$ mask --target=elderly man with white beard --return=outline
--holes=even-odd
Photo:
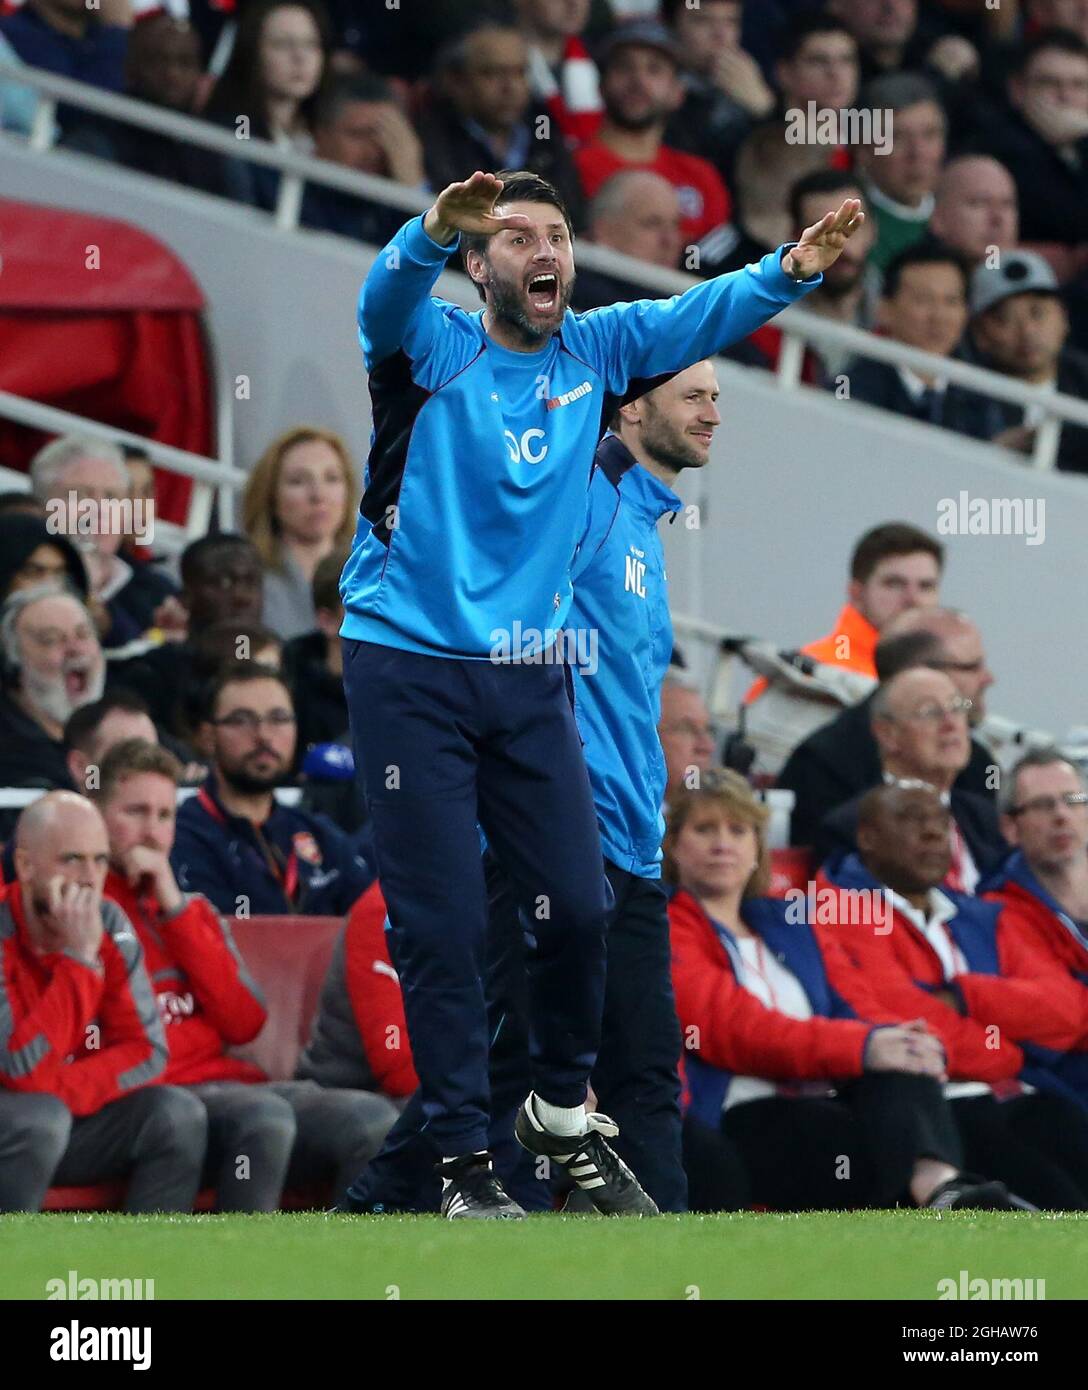
[[[46,583],[15,592],[0,609],[0,658],[2,662],[2,688],[0,692],[0,786],[72,787],[63,744],[63,728],[74,710],[101,697],[105,682],[105,661],[92,617],[81,599],[70,589],[58,583]]]

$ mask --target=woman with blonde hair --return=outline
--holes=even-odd
[[[679,790],[671,805],[665,840],[665,877],[675,888],[669,909],[674,988],[683,1034],[688,1125],[702,1125],[737,1146],[745,1163],[754,1203],[782,1210],[904,1205],[1006,1209],[1021,1204],[1003,1185],[963,1173],[959,1130],[941,1090],[946,1065],[941,1044],[920,1021],[904,1022],[882,1007],[809,902],[769,898],[768,810],[738,773],[716,768],[701,775],[699,788]],[[688,1172],[694,1190],[702,1185],[701,1174]]]
[[[318,564],[331,552],[349,547],[354,528],[357,490],[353,467],[344,441],[335,432],[304,426],[291,429],[272,441],[251,471],[243,497],[243,528],[261,555],[265,570],[262,621],[285,640],[313,631],[317,624],[311,587]]]

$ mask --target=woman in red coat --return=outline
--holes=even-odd
[[[681,791],[672,803],[665,842],[666,876],[676,888],[670,906],[674,988],[683,1032],[688,1125],[715,1131],[741,1151],[755,1203],[790,1210],[897,1205],[1007,1208],[1024,1205],[1002,1185],[963,1173],[959,1134],[941,1089],[946,1073],[942,1045],[922,1022],[901,1020],[879,1005],[828,929],[808,923],[806,903],[768,898],[769,860],[765,834],[768,812],[738,773],[720,771],[702,775],[700,789]],[[829,983],[850,980],[849,1004]],[[713,1174],[688,1173],[696,1190]]]

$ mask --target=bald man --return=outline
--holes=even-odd
[[[675,270],[679,268],[683,243],[679,196],[675,187],[660,175],[648,170],[627,170],[615,174],[602,185],[589,205],[587,237],[593,244],[659,267]],[[655,296],[646,287],[611,274],[584,267],[578,271],[573,298],[579,308],[590,308]]]
[[[923,1019],[944,1044],[949,1082],[945,1089],[963,1139],[967,1166],[1002,1180],[1028,1201],[1046,1209],[1088,1209],[1088,1115],[1066,1086],[1053,1085],[1062,1055],[1084,1034],[1087,990],[1035,949],[1018,928],[1004,919],[1003,906],[948,890],[946,882],[950,853],[951,814],[935,790],[916,785],[872,788],[861,801],[857,815],[858,852],[826,870],[816,882],[823,915],[882,1007],[895,1017]],[[885,908],[878,931],[856,906],[879,894]],[[829,984],[850,1003],[851,974],[832,971]],[[911,672],[907,675],[940,678],[937,672]],[[1023,1082],[1040,1088],[1027,1093]]]
[[[820,825],[826,815],[882,780],[880,754],[870,721],[876,686],[862,701],[844,710],[797,745],[778,776],[777,786],[794,791],[795,804],[791,819],[791,842],[798,847],[821,844]],[[985,692],[995,679],[987,663],[978,627],[964,614],[947,608],[921,607],[901,611],[884,627],[874,652],[878,681],[884,682],[901,671],[921,665],[945,672],[961,694],[973,702],[968,714],[968,726],[975,729],[985,712]],[[983,744],[972,737],[968,763],[955,779],[954,788],[993,800],[996,792],[995,758]]]
[[[987,155],[963,155],[948,161],[941,173],[929,226],[930,232],[947,245],[960,252],[972,266],[979,264],[995,249],[1014,249],[1019,243],[1019,206],[1016,185],[1009,171],[996,159]]]
[[[25,809],[17,825],[14,858],[16,881],[0,893],[0,1211],[38,1211],[50,1185],[87,1185],[110,1179],[127,1179],[126,1212],[190,1211],[199,1183],[206,1142],[205,1110],[197,1098],[177,1088],[154,1085],[166,1067],[166,1042],[139,945],[125,914],[101,897],[110,855],[106,830],[98,810],[75,793],[54,791]]]
[[[950,810],[949,835],[950,862],[946,878],[947,886],[960,892],[973,893],[981,876],[994,870],[1010,848],[1001,834],[993,801],[976,793],[961,791],[955,784],[971,758],[969,723],[971,700],[960,693],[947,673],[922,666],[898,672],[878,687],[870,708],[872,733],[877,745],[883,782],[928,783]],[[818,829],[817,849],[821,856],[851,853],[855,849],[860,797],[855,797],[826,816]]]

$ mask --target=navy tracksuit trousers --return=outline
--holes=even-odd
[[[451,1157],[487,1148],[491,1114],[488,1079],[489,1032],[484,987],[488,909],[478,825],[482,829],[533,932],[526,973],[531,1087],[547,1102],[566,1107],[581,1105],[598,1051],[605,984],[605,925],[609,896],[593,802],[572,706],[570,672],[561,664],[523,664],[433,657],[376,644],[344,640],[344,675],[356,762],[370,812],[378,874],[389,913],[391,957],[399,975],[427,1133],[440,1156]]]
[[[663,1212],[687,1210],[687,1183],[681,1155],[681,1122],[677,1063],[682,1045],[672,992],[666,897],[660,881],[637,877],[606,861],[605,866],[616,902],[609,920],[607,981],[601,1047],[591,1080],[600,1105],[621,1127],[613,1145]],[[531,1084],[528,1051],[524,924],[501,871],[490,855],[484,856],[490,908],[486,989],[492,1038],[490,1073],[492,1122],[490,1148],[505,1189],[528,1210],[548,1209],[553,1203],[548,1176],[513,1139],[513,1119]],[[433,1168],[439,1156],[424,1131],[420,1092],[416,1092],[375,1157],[347,1194],[356,1209],[432,1211],[438,1208],[441,1186]]]

